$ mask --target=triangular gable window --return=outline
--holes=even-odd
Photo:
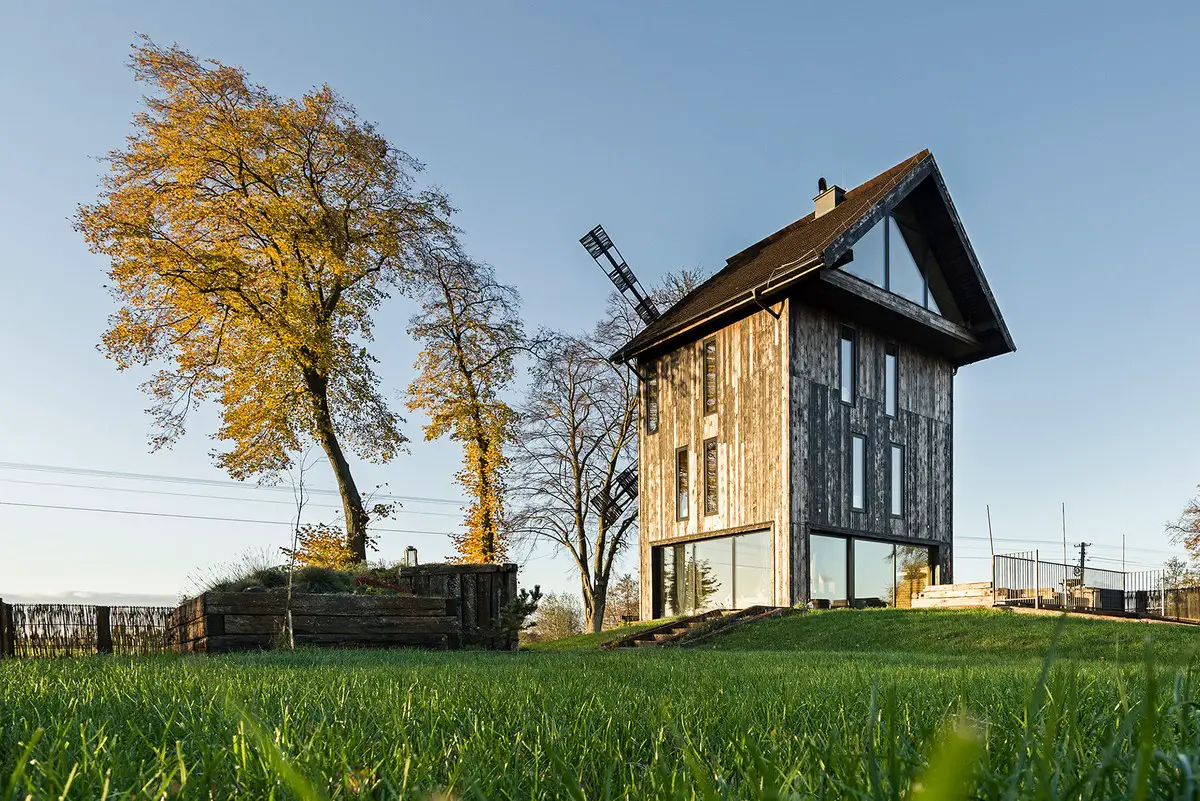
[[[928,289],[927,277],[911,254],[899,223],[894,216],[889,214],[853,243],[852,260],[842,268],[847,272],[915,303],[937,314],[942,314]]]
[[[847,272],[882,288],[886,288],[886,260],[885,227],[882,221],[874,225],[871,229],[853,244],[853,260],[843,267]]]
[[[888,259],[888,277],[889,283],[886,289],[924,307],[926,303],[926,278],[913,258],[905,242],[899,225],[894,217],[888,217],[889,227],[887,239]]]

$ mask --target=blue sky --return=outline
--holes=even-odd
[[[188,438],[169,453],[147,454],[148,421],[136,375],[118,373],[93,348],[113,307],[102,288],[104,265],[69,227],[74,206],[95,197],[100,155],[122,142],[141,92],[123,64],[136,32],[241,66],[278,94],[296,94],[328,81],[399,146],[428,164],[426,178],[451,194],[471,251],[521,290],[530,323],[578,329],[600,312],[607,285],[576,240],[601,221],[645,282],[680,266],[719,268],[726,257],[809,211],[818,175],[849,188],[927,146],[933,150],[1018,346],[1018,353],[961,370],[956,382],[956,578],[983,578],[987,562],[985,503],[990,505],[1001,550],[1061,541],[1059,503],[1066,502],[1069,541],[1088,540],[1099,559],[1119,559],[1122,534],[1128,536],[1130,562],[1158,563],[1168,554],[1163,522],[1177,514],[1200,480],[1196,298],[1200,296],[1199,110],[1195,101],[1200,10],[1193,5],[1090,3],[1086,14],[1034,4],[895,3],[331,4],[211,3],[27,4],[6,9],[0,57],[0,461],[221,480],[208,458],[215,415],[198,415]],[[286,540],[287,526],[0,506],[0,593],[11,597],[70,592],[174,595],[190,588],[189,578],[250,548],[276,548]],[[288,493],[0,469],[0,502],[286,521]],[[411,451],[389,467],[361,467],[362,482],[405,495],[452,500],[458,454],[450,444],[421,442],[419,417],[408,416]],[[398,396],[410,379],[416,349],[404,331],[412,306],[398,299],[381,314],[377,346],[388,391]],[[440,533],[454,524],[454,505],[412,502],[393,527]],[[445,535],[388,533],[380,555],[395,558],[411,543],[430,559],[448,552]],[[553,589],[575,589],[564,560],[537,553],[523,575]],[[145,489],[225,498],[151,495]]]

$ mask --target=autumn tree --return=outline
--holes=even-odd
[[[505,448],[512,438],[516,414],[500,394],[513,383],[515,357],[525,342],[519,311],[519,296],[513,288],[499,283],[492,267],[468,259],[455,247],[429,255],[419,313],[412,319],[409,332],[424,345],[417,362],[418,377],[410,384],[408,409],[426,413],[431,421],[423,428],[427,441],[447,436],[463,447],[463,467],[455,477],[470,499],[463,533],[454,537],[460,560],[470,563],[495,563],[506,557],[505,502],[508,462]]]
[[[519,411],[520,423],[514,451],[514,466],[519,478],[513,491],[521,505],[514,517],[514,531],[566,553],[574,563],[579,581],[586,626],[592,632],[600,631],[605,618],[608,590],[617,557],[629,546],[636,531],[636,505],[618,516],[599,512],[616,493],[618,474],[636,462],[639,383],[631,367],[613,363],[608,357],[640,330],[642,323],[623,298],[614,293],[609,298],[604,318],[588,335],[555,334],[534,351],[527,394]],[[660,306],[669,306],[698,283],[701,276],[692,271],[667,277],[653,295]]]
[[[133,50],[131,69],[150,89],[123,149],[113,150],[97,203],[81,206],[74,221],[93,251],[109,258],[110,290],[119,305],[99,346],[121,369],[154,364],[162,368],[145,384],[157,430],[153,447],[167,446],[183,434],[188,413],[209,398],[221,404],[221,425],[215,435],[225,446],[215,460],[236,479],[277,475],[307,443],[319,443],[333,469],[343,502],[347,544],[357,560],[366,559],[368,515],[347,456],[383,463],[393,458],[405,442],[400,419],[384,400],[370,350],[373,314],[392,291],[411,292],[424,277],[422,255],[452,236],[449,200],[439,192],[414,188],[422,165],[393,146],[327,85],[294,99],[278,97],[250,81],[243,69],[197,58],[177,47],[163,48],[144,38]]]

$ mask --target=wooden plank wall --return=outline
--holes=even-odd
[[[460,645],[457,601],[439,597],[296,594],[291,601],[296,645],[379,647],[414,646],[437,648],[454,648]],[[169,642],[172,649],[181,652],[222,652],[269,649],[286,641],[286,595],[274,593],[217,593],[209,592],[181,604],[172,615],[169,625]]]
[[[483,631],[499,625],[502,609],[518,595],[518,565],[510,563],[490,565],[466,565],[432,564],[400,568],[398,585],[416,595],[457,599],[463,642],[469,645],[481,644]],[[509,644],[515,649],[518,643],[514,640]]]
[[[818,529],[905,541],[922,541],[938,545],[942,582],[951,581],[953,369],[951,363],[899,342],[899,413],[894,419],[887,416],[884,409],[885,351],[890,339],[866,325],[839,319],[833,312],[791,299],[791,456],[794,584],[791,589],[795,604],[807,601],[808,575],[807,532]],[[853,407],[840,402],[839,344],[843,322],[856,330],[858,338],[858,397]],[[850,510],[851,434],[864,434],[867,440],[866,511]],[[894,442],[905,446],[906,509],[903,519],[890,516],[890,446]]]
[[[9,658],[14,657],[14,639],[12,629],[12,619],[11,606],[4,603],[2,598],[0,598],[0,659]]]
[[[787,603],[791,583],[788,538],[790,519],[787,442],[789,333],[787,302],[775,304],[779,319],[762,310],[658,358],[660,404],[659,430],[648,435],[643,422],[639,442],[639,526],[642,617],[648,620],[652,614],[653,590],[651,552],[655,546],[742,530],[771,529],[775,537],[775,603]],[[706,415],[703,400],[703,342],[709,335],[717,338],[718,403],[716,412]],[[705,515],[703,443],[707,438],[717,439],[718,469],[718,512]],[[689,519],[677,522],[675,504],[675,449],[688,447],[689,469]]]

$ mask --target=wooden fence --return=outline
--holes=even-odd
[[[81,656],[99,654],[142,655],[166,650],[167,617],[171,611],[170,607],[114,606],[61,604],[7,604],[0,600],[0,658]]]

